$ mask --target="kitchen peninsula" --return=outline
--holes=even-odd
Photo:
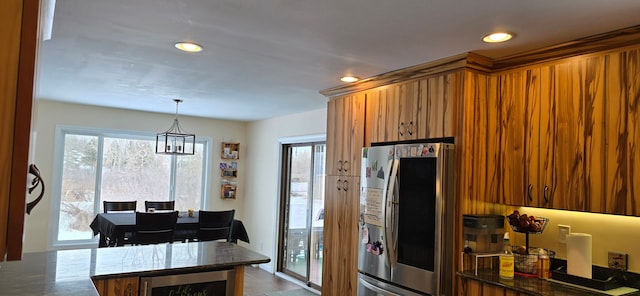
[[[233,295],[242,295],[244,282],[244,265],[267,263],[271,260],[265,256],[229,242],[196,242],[192,243],[160,244],[155,245],[51,251],[38,253],[25,253],[22,261],[0,262],[0,294],[7,295],[142,295],[156,289],[164,294],[170,289],[191,289],[192,293],[196,288],[225,289]],[[207,273],[206,283],[192,281],[193,275]]]

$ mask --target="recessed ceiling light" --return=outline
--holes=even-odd
[[[359,80],[359,78],[354,76],[345,76],[340,78],[341,81],[350,83],[351,82],[355,82]]]
[[[180,50],[188,52],[199,52],[203,50],[203,48],[199,45],[195,43],[189,42],[180,42],[175,44],[175,47]]]
[[[487,35],[482,38],[483,41],[489,43],[495,43],[504,42],[509,40],[512,39],[513,35],[509,33],[503,32],[497,32],[499,33],[494,33]]]

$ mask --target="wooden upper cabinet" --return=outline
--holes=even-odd
[[[523,72],[512,72],[506,74],[498,75],[495,79],[495,84],[498,103],[497,110],[499,125],[499,146],[500,152],[498,160],[499,170],[499,198],[498,202],[507,204],[526,205],[531,205],[531,199],[527,191],[528,183],[526,171],[529,169],[525,159],[525,121],[526,119],[524,97],[525,98]]]
[[[420,103],[418,112],[416,114],[418,125],[416,129],[417,139],[435,138],[452,137],[456,136],[457,105],[460,104],[461,98],[463,94],[462,86],[464,73],[461,71],[435,76],[420,80],[420,94],[419,99]]]
[[[364,93],[357,93],[355,94],[333,98],[328,102],[327,119],[327,160],[326,162],[328,175],[335,175],[356,176],[360,176],[360,167],[361,151],[364,145],[364,127],[365,97]]]
[[[393,124],[385,124],[388,122],[396,122],[398,115],[392,103],[391,103],[393,96],[387,96],[388,92],[394,93],[394,90],[389,90],[390,86],[381,86],[365,92],[366,98],[366,107],[365,124],[366,128],[365,141],[366,146],[370,146],[373,143],[391,141],[389,139],[397,139],[397,126]]]
[[[640,92],[640,49],[632,49],[533,67],[494,75],[492,79],[492,93],[498,98],[499,122],[499,200],[487,198],[486,201],[515,205],[636,216],[640,215],[639,190],[632,184],[640,184],[638,151],[633,149],[640,140],[640,123],[636,99]]]
[[[450,137],[455,136],[455,108],[461,94],[462,72],[444,74],[422,79],[379,87],[366,92],[367,100],[367,112],[366,117],[367,125],[367,143],[404,141],[409,140]]]
[[[468,201],[468,208],[473,209],[476,205],[480,206],[483,202],[500,203],[502,198],[498,195],[499,167],[498,163],[499,155],[499,125],[498,114],[499,108],[495,84],[496,78],[488,75],[465,71],[464,76],[464,95],[460,101],[459,107],[461,116],[460,135],[456,139],[457,170],[456,181],[459,197]]]
[[[416,131],[419,125],[417,112],[418,114],[422,108],[422,103],[419,98],[419,81],[405,83],[394,84],[376,88],[366,92],[367,102],[366,127],[367,125],[367,143],[388,142],[416,139],[417,135]]]
[[[576,126],[564,128],[558,136],[569,137],[567,142],[564,138],[561,143],[567,151],[559,156],[569,165],[568,172],[559,171],[559,181],[566,184],[559,184],[555,195],[568,194],[571,206],[583,211],[640,216],[640,173],[640,153],[637,147],[640,142],[640,118],[638,100],[640,96],[640,48],[636,48],[573,61],[567,65],[567,69],[561,73],[569,72],[564,81],[570,84],[571,91],[562,94],[580,98],[581,105],[570,105],[580,116],[582,123]],[[574,131],[579,134],[570,138]],[[580,187],[580,181],[585,184]]]
[[[546,66],[529,68],[497,75],[495,79],[499,104],[500,138],[499,168],[500,174],[499,183],[501,203],[519,206],[529,206],[576,210],[580,208],[579,196],[585,192],[579,186],[585,182],[580,175],[581,168],[576,168],[569,173],[565,166],[578,165],[581,158],[575,153],[583,147],[580,143],[580,134],[581,117],[576,111],[581,103],[579,98],[568,99],[573,96],[567,88],[569,73],[567,66]]]

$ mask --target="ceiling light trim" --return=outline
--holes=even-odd
[[[482,41],[488,43],[499,43],[508,41],[512,39],[513,39],[514,35],[513,33],[505,32],[496,32],[486,35],[482,38]]]
[[[344,76],[339,79],[343,82],[351,83],[356,82],[360,80],[360,78],[355,76]]]
[[[179,42],[174,45],[177,49],[178,49],[182,51],[194,53],[203,51],[203,47],[200,45],[196,43],[190,42]]]

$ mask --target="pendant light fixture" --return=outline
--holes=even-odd
[[[195,141],[195,134],[191,134],[181,128],[178,119],[178,104],[184,101],[180,99],[173,99],[176,104],[176,114],[173,123],[169,129],[162,133],[158,133],[156,136],[156,154],[175,155],[194,155]]]

